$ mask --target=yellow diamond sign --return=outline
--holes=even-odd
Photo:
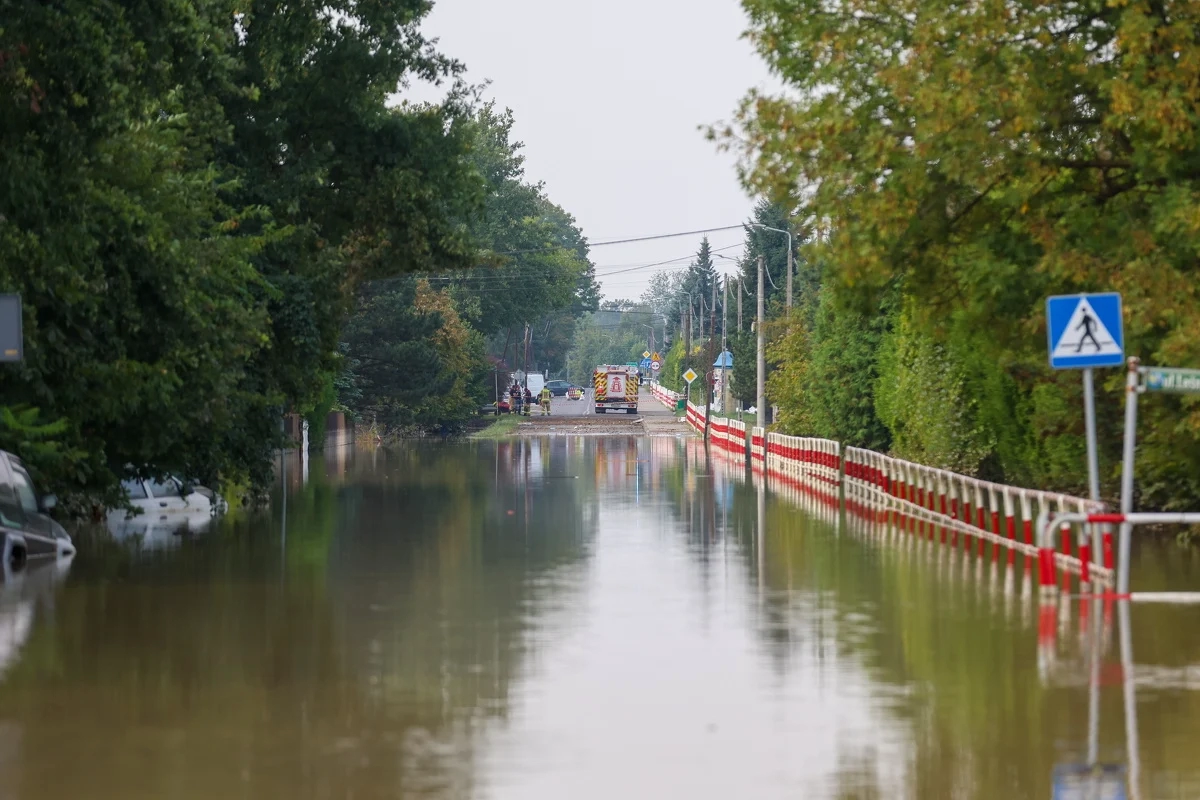
[[[690,384],[699,376],[695,373],[693,369],[689,368],[684,374],[683,377],[686,382]]]
[[[644,351],[642,355],[643,359],[648,359],[651,357],[651,353],[648,351]]]

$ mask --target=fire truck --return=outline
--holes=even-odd
[[[621,365],[599,365],[593,369],[594,405],[596,414],[605,413],[610,410],[623,410],[629,414],[637,414],[639,374],[637,366]]]

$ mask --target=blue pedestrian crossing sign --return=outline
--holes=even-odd
[[[1050,365],[1056,369],[1120,366],[1125,362],[1124,352],[1121,295],[1117,293],[1054,296],[1047,299],[1047,325]]]
[[[639,368],[643,371],[649,370],[651,367],[651,363],[652,363],[650,358],[644,358],[638,363]]]

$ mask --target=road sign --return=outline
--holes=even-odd
[[[643,359],[650,359],[652,354],[648,351],[644,351],[642,355]]]
[[[1059,369],[1117,366],[1124,364],[1122,311],[1121,298],[1118,293],[1063,295],[1047,299],[1047,329],[1050,361],[1052,368]]]
[[[650,369],[652,361],[648,358],[643,358],[639,365],[639,369],[644,370]]]
[[[1146,389],[1149,391],[1191,393],[1200,393],[1200,370],[1156,367],[1146,367],[1145,371],[1146,377]]]
[[[683,375],[684,380],[690,385],[698,376],[693,369],[689,368]]]
[[[651,356],[652,360],[661,363],[663,360],[659,352],[655,351]]]
[[[652,360],[650,364],[651,371],[658,371],[661,369],[661,365],[660,361],[656,360]]]
[[[20,294],[2,294],[0,298],[0,362],[20,362],[23,356],[22,306]]]

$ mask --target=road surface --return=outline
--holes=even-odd
[[[638,414],[631,415],[624,412],[596,414],[594,409],[593,392],[589,389],[582,400],[570,400],[565,397],[553,397],[551,407],[551,415],[542,416],[540,409],[535,409],[530,417],[523,419],[516,434],[612,434],[645,433],[651,435],[685,435],[688,429],[674,414],[655,398],[648,387],[644,387],[639,395]]]

